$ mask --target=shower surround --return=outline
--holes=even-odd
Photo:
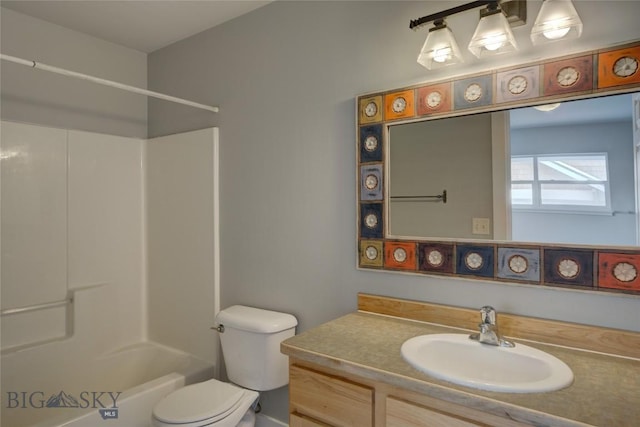
[[[99,418],[115,426],[146,426],[154,403],[175,388],[216,375],[217,337],[209,330],[217,305],[215,271],[214,204],[216,128],[146,140],[2,121],[1,127],[2,243],[2,425],[29,426],[93,426]],[[188,216],[195,211],[200,217],[196,220]]]

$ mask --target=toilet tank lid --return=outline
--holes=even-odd
[[[297,325],[297,320],[293,315],[279,312],[239,305],[235,305],[220,311],[216,317],[216,321],[226,327],[230,327],[242,330],[260,333],[274,333],[293,328]]]

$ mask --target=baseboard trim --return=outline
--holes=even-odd
[[[256,423],[255,427],[288,427],[288,424],[276,419],[263,414],[256,414]]]

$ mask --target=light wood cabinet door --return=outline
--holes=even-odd
[[[308,417],[302,416],[298,414],[290,414],[289,426],[292,427],[331,427],[330,425],[323,423]]]
[[[374,393],[373,389],[344,379],[297,366],[290,365],[290,412],[299,418],[305,416],[326,424],[336,427],[371,427],[373,423],[373,399]],[[303,426],[324,424],[300,424]]]
[[[486,424],[479,423],[450,414],[434,410],[398,399],[387,397],[386,402],[386,427],[471,427],[486,426]]]

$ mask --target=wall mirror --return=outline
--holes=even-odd
[[[451,276],[635,294],[640,295],[640,157],[636,151],[640,144],[640,42],[473,75],[360,96],[357,100],[358,204],[358,268]]]
[[[639,94],[615,95],[555,103],[541,108],[527,107],[388,126],[388,145],[385,174],[389,190],[385,195],[388,212],[386,237],[449,238],[592,245],[638,246],[638,188],[635,177],[640,175],[640,163],[636,157],[634,140],[640,142],[640,134],[634,121],[634,105],[640,102]],[[446,204],[438,195],[447,190]]]

